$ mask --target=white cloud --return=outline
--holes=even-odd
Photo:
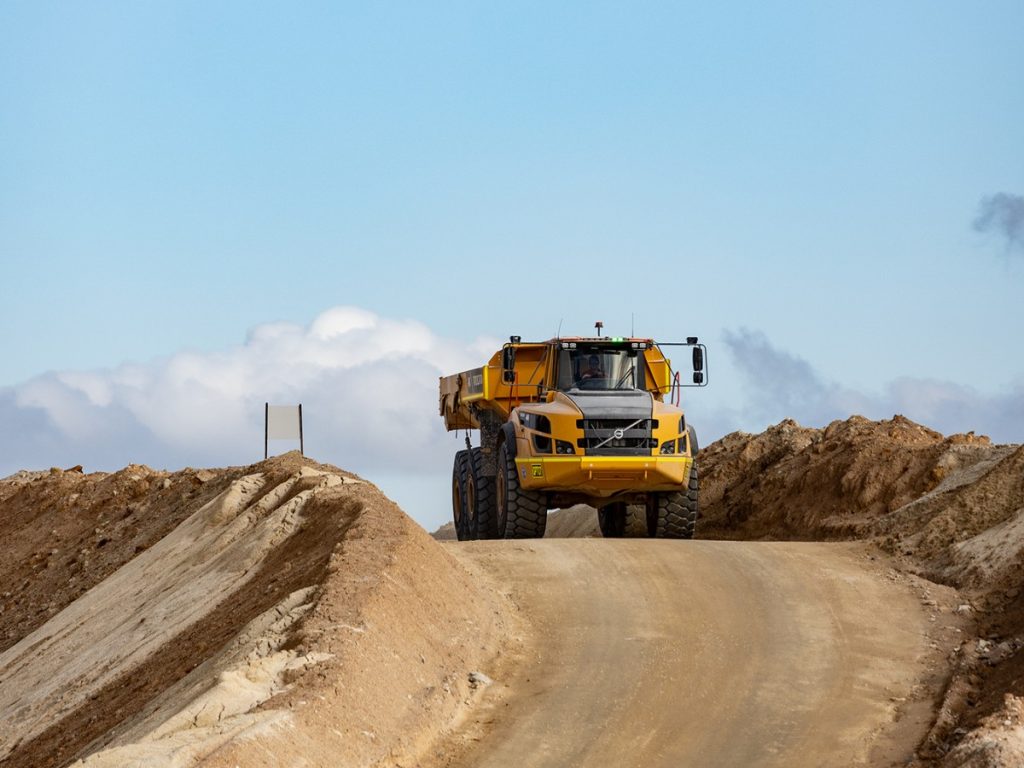
[[[146,363],[128,363],[111,370],[49,373],[0,392],[0,428],[5,436],[0,448],[0,476],[24,467],[82,464],[88,469],[110,469],[133,461],[164,467],[241,464],[262,458],[263,402],[278,404],[303,403],[307,454],[358,472],[437,471],[446,466],[456,445],[437,415],[437,377],[481,364],[501,343],[483,338],[470,344],[436,336],[421,322],[380,317],[358,307],[336,307],[322,313],[307,327],[281,322],[253,328],[242,345],[215,353],[184,352]]]

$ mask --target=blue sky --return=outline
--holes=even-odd
[[[890,406],[913,411],[914,395],[895,397],[892,381],[926,381],[958,393],[960,407],[907,413],[947,429],[981,428],[1020,442],[1024,420],[1002,419],[1023,392],[1024,256],[1019,238],[971,228],[986,195],[1024,195],[1024,6],[1020,2],[708,4],[408,4],[76,3],[9,2],[0,6],[0,398],[11,402],[0,441],[0,470],[61,461],[47,453],[66,428],[30,383],[68,372],[114,371],[129,361],[153,370],[186,351],[209,361],[244,346],[251,329],[274,322],[306,329],[333,306],[357,307],[393,323],[422,324],[439,348],[471,350],[475,339],[585,331],[599,318],[613,334],[630,330],[663,339],[698,334],[710,343],[714,385],[693,396],[690,411],[704,411],[711,435],[733,428],[757,429],[784,415],[820,422],[852,402],[878,418]],[[781,396],[773,409],[758,382],[797,357],[827,392],[856,392],[814,408]],[[191,462],[187,444],[164,451],[160,433],[137,425],[106,461],[241,463],[229,450]],[[237,396],[262,402],[264,392],[316,399],[295,380],[282,389],[242,389]],[[21,453],[26,430],[51,430],[55,441]],[[345,455],[320,455],[344,466],[358,460]],[[101,437],[85,429],[79,451]],[[266,362],[288,375],[288,358]],[[970,411],[973,396],[989,410]]]

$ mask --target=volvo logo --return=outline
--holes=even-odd
[[[588,449],[589,450],[595,450],[600,448],[614,440],[622,440],[626,431],[633,429],[644,422],[643,417],[624,427],[616,428],[613,430],[611,436]]]

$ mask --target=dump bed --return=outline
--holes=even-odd
[[[542,400],[552,362],[550,342],[538,343],[523,343],[515,345],[514,382],[504,382],[502,372],[502,350],[497,351],[484,366],[440,378],[440,413],[444,418],[447,431],[480,428],[472,404],[478,409],[493,411],[504,421],[515,407],[524,402]]]

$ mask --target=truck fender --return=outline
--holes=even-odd
[[[516,457],[517,451],[516,435],[514,426],[511,422],[507,422],[502,425],[500,433],[501,437],[499,444],[503,441],[509,446],[509,450],[513,459]]]

